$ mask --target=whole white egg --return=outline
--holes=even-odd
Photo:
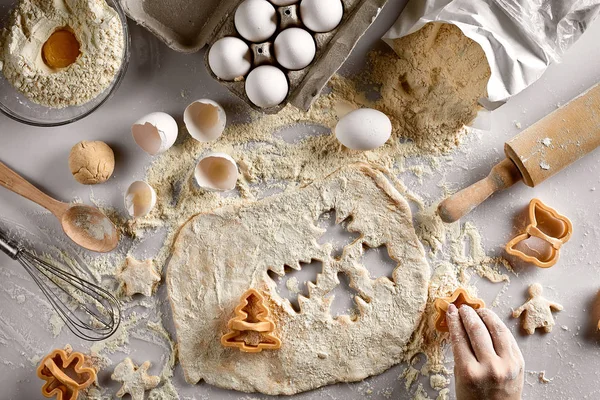
[[[316,52],[316,45],[313,36],[306,30],[299,28],[288,28],[280,33],[276,38],[274,44],[275,57],[278,63],[285,68],[291,70],[300,70],[308,66],[314,59]]]
[[[296,3],[300,0],[270,0],[271,2],[272,3],[277,6],[288,6]]]
[[[336,28],[340,23],[343,17],[344,10],[341,0],[303,0],[300,4],[300,13],[301,19],[305,26],[313,32],[322,33],[328,32]]]
[[[246,0],[237,7],[234,18],[235,27],[239,34],[245,39],[255,43],[259,43],[267,40],[276,32],[277,26],[277,15],[276,10],[271,3],[266,0]]]
[[[213,44],[209,52],[209,65],[213,73],[219,78],[226,81],[231,81],[244,76],[250,71],[252,58],[249,46],[241,39],[234,37],[224,37]]]
[[[276,106],[280,104],[284,101],[288,94],[289,86],[286,75],[279,68],[268,65],[262,65],[251,71],[246,80],[245,90],[248,97],[252,103],[261,108],[268,108]]]
[[[336,126],[335,131],[336,138],[345,146],[351,149],[364,151],[367,150],[372,150],[381,146],[387,142],[391,135],[392,129],[392,125],[390,119],[383,113],[377,110],[367,108],[363,108],[350,112],[340,120]]]

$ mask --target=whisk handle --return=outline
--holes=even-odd
[[[14,245],[2,231],[0,231],[0,250],[1,250],[13,259],[17,259],[20,251],[18,247]]]

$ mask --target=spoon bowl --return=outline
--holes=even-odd
[[[103,253],[112,251],[118,245],[119,239],[119,235],[117,229],[110,219],[104,215],[101,211],[94,207],[79,204],[73,205],[62,215],[61,222],[62,227],[66,235],[74,242],[80,246],[88,249],[92,251]]]

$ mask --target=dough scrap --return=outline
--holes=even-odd
[[[131,297],[135,294],[142,294],[148,297],[152,296],[154,290],[161,280],[161,276],[156,270],[151,259],[140,261],[128,256],[126,259],[126,264],[124,269],[116,275],[121,283],[126,295]]]
[[[527,302],[520,307],[514,310],[512,314],[514,318],[519,318],[525,311],[525,317],[523,318],[522,327],[529,335],[533,334],[537,328],[541,328],[547,333],[551,332],[555,324],[555,322],[552,314],[552,310],[560,311],[563,310],[563,306],[557,303],[548,300],[542,296],[543,290],[542,286],[536,282],[530,286],[528,291],[530,298]]]
[[[365,164],[357,164],[342,169],[320,181],[295,192],[287,192],[247,206],[230,206],[193,217],[181,228],[175,243],[166,278],[179,347],[179,356],[187,382],[193,384],[202,381],[222,388],[276,395],[290,395],[338,382],[358,381],[380,373],[405,359],[407,346],[422,318],[427,300],[430,271],[423,248],[415,233],[408,204],[383,173]],[[255,288],[265,294],[276,328],[274,334],[283,342],[280,350],[249,354],[221,346],[220,339],[226,332],[230,314],[247,288]],[[267,274],[268,269],[283,276],[285,265],[300,270],[300,262],[308,263],[312,260],[322,261],[323,269],[315,283],[308,283],[309,297],[299,296],[300,312],[295,312],[290,303],[277,292],[277,285]],[[349,219],[348,230],[363,235],[344,249],[342,256],[336,259],[331,244],[319,245],[318,240],[325,231],[317,226],[318,217],[334,209],[339,221]],[[355,318],[345,315],[334,318],[329,310],[333,300],[331,292],[340,282],[337,274],[346,274],[357,293],[355,304],[358,311]],[[374,248],[387,246],[390,257],[398,262],[390,280],[386,277],[372,278],[362,259],[366,247]]]
[[[116,394],[117,397],[121,398],[126,394],[130,394],[132,400],[143,400],[145,391],[157,387],[160,382],[160,377],[148,375],[147,372],[151,365],[149,361],[144,362],[140,367],[136,366],[131,359],[127,357],[115,367],[113,374],[111,375],[111,379],[122,383],[122,386]]]

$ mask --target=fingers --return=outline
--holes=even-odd
[[[498,356],[503,357],[511,356],[513,352],[513,346],[518,347],[515,339],[506,326],[495,313],[488,309],[485,308],[477,310],[477,313],[481,318],[488,330],[490,334],[495,351]]]
[[[469,338],[463,326],[463,324],[460,318],[458,310],[454,304],[450,304],[446,314],[446,319],[449,330],[453,354],[454,354],[455,363],[457,367],[465,367],[469,364],[473,363],[477,361],[471,349],[469,342]]]
[[[464,305],[460,308],[459,312],[462,322],[471,344],[471,346],[476,357],[479,362],[483,362],[497,357],[491,337],[487,327],[477,313],[469,306]]]

